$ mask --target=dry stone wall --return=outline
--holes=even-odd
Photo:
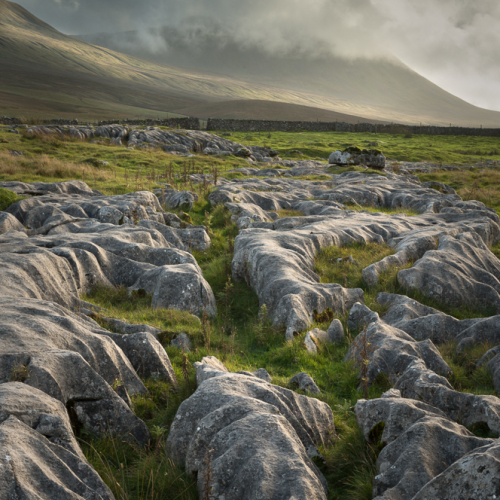
[[[178,128],[192,130],[201,130],[200,120],[197,118],[189,117],[181,118],[171,118],[159,120],[147,119],[141,119],[131,120],[127,119],[123,120],[103,120],[98,122],[98,125],[109,125],[113,124],[132,125],[163,126],[171,128]],[[78,125],[79,123],[78,119],[48,119],[37,122],[46,125]],[[0,124],[9,125],[17,125],[24,122],[19,118],[3,116],[0,119]]]
[[[178,128],[192,130],[201,130],[200,120],[198,118],[190,117],[184,118],[170,118],[159,120],[148,119],[128,120],[129,119],[121,120],[113,120],[99,121],[99,125],[119,124],[126,125],[136,125],[159,126],[163,126],[171,128]]]
[[[314,132],[344,132],[404,134],[471,136],[500,137],[500,123],[499,128],[465,127],[450,126],[446,127],[419,125],[359,123],[355,124],[343,122],[286,121],[272,120],[217,119],[208,118],[206,131],[261,132],[277,131],[284,132],[309,131]],[[171,118],[159,120],[147,119],[127,120],[107,120],[99,121],[97,125],[106,125],[115,124],[139,126],[160,126],[190,130],[203,130],[200,118],[190,117],[185,118]],[[78,125],[78,120],[53,119],[41,121],[45,125]],[[0,124],[9,125],[17,125],[22,122],[17,118],[2,116],[0,120]]]
[[[450,135],[483,136],[500,137],[500,128],[492,128],[448,127],[390,124],[381,124],[363,123],[353,124],[342,122],[325,122],[291,121],[253,120],[218,119],[209,119],[207,125],[207,131],[261,132],[275,131],[286,132],[308,131],[315,132],[357,132],[403,134]]]

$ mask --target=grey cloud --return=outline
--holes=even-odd
[[[290,54],[321,58],[331,54],[349,58],[366,57],[370,58],[385,57],[392,53],[418,72],[455,94],[475,104],[500,110],[500,94],[498,90],[500,77],[500,3],[496,0],[483,0],[476,2],[459,0],[169,0],[18,0],[28,10],[65,33],[76,34],[137,30],[133,44],[139,44],[143,55],[152,54],[158,59],[163,52],[166,56],[186,44],[193,51],[202,51],[208,39],[213,47],[224,49],[235,44],[243,50],[256,49],[262,53],[278,56]]]
[[[500,110],[500,65],[500,3],[496,0],[483,0],[479,2],[471,2],[459,0],[418,0],[374,0],[373,4],[388,14],[382,31],[384,38],[383,44],[402,60],[417,71],[449,91],[479,106]]]

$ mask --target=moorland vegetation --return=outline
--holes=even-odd
[[[149,324],[162,329],[161,340],[176,372],[180,387],[175,390],[165,382],[145,379],[149,394],[133,397],[134,412],[148,424],[153,440],[147,448],[141,448],[112,437],[97,439],[82,432],[77,436],[86,455],[118,499],[166,499],[198,499],[195,479],[184,473],[167,455],[165,445],[171,423],[180,404],[196,390],[193,363],[208,355],[215,355],[232,371],[252,371],[264,367],[272,377],[275,384],[287,387],[291,377],[302,370],[311,375],[321,390],[316,397],[329,404],[334,413],[337,438],[321,450],[323,457],[316,462],[328,480],[332,499],[370,499],[379,443],[366,443],[356,424],[353,409],[356,401],[364,396],[359,384],[358,368],[343,359],[359,331],[349,331],[346,315],[340,317],[347,335],[342,344],[322,346],[316,356],[309,355],[303,344],[305,333],[286,343],[283,329],[272,325],[259,305],[258,297],[245,282],[233,281],[231,271],[234,241],[238,231],[227,208],[211,206],[208,199],[211,187],[207,183],[193,184],[189,174],[202,173],[237,179],[241,174],[227,171],[248,165],[245,160],[237,157],[171,156],[159,149],[136,150],[63,138],[29,136],[22,133],[16,134],[0,128],[0,181],[44,182],[83,180],[92,188],[109,195],[161,188],[163,183],[196,192],[200,198],[187,214],[181,209],[173,209],[180,217],[207,226],[213,243],[208,251],[192,251],[217,299],[218,316],[198,322],[187,312],[151,308],[151,296],[135,296],[132,301],[126,289],[95,288],[84,299],[105,308],[107,316],[122,319],[130,323]],[[254,134],[234,133],[232,139],[243,144],[272,147],[283,159],[306,160],[326,160],[333,150],[351,146],[364,147],[367,141],[376,141],[387,157],[398,162],[422,162],[438,165],[457,165],[458,169],[414,174],[424,181],[434,180],[450,184],[463,199],[480,200],[500,214],[500,167],[500,142],[496,138],[432,136],[402,136],[336,133],[290,133]],[[384,312],[374,299],[378,291],[408,294],[397,284],[395,267],[383,275],[374,289],[363,283],[362,268],[394,252],[385,244],[355,245],[322,249],[316,257],[316,271],[324,283],[339,283],[348,288],[364,288],[366,304],[380,313]],[[458,391],[496,395],[490,373],[475,364],[490,346],[478,345],[457,355],[453,343],[439,346],[440,352],[454,371],[451,383]],[[423,297],[414,295],[420,302],[437,308],[460,319],[485,316],[487,312],[478,307],[469,310],[446,308]],[[170,340],[179,332],[190,334],[194,348],[188,354],[170,346]],[[390,387],[387,379],[382,377],[369,387],[369,398],[378,397]],[[4,210],[17,199],[10,191],[0,190],[0,210]],[[332,318],[327,315],[311,326],[326,330]],[[366,171],[361,167],[330,167],[329,172],[339,173],[351,170]],[[500,257],[499,245],[491,249]],[[281,216],[301,214],[283,212]]]

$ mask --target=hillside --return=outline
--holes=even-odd
[[[205,65],[199,64],[199,57],[189,59],[196,69],[189,69],[148,60],[117,52],[109,48],[99,47],[63,34],[43,22],[15,3],[0,0],[0,115],[63,116],[88,118],[152,117],[199,112],[204,117],[209,110],[214,116],[242,117],[243,110],[246,117],[285,119],[296,116],[310,120],[327,119],[324,110],[350,115],[349,121],[367,120],[471,125],[500,126],[500,113],[480,109],[450,95],[403,66],[393,63],[349,63],[331,68],[323,61],[277,61],[270,58],[257,61],[248,54],[239,54],[247,58],[230,72],[234,56],[224,53],[207,56]],[[209,72],[210,61],[219,56],[221,60],[227,61],[227,66],[217,68],[220,73]],[[294,105],[270,106],[263,101]],[[308,106],[307,112],[294,106]],[[176,61],[187,52],[179,51]],[[247,101],[244,106],[233,101],[243,101]]]
[[[165,63],[229,75],[254,84],[284,88],[296,96],[305,94],[319,96],[322,103],[312,105],[342,113],[389,121],[446,125],[450,124],[500,127],[500,113],[476,107],[450,94],[406,66],[394,57],[375,60],[348,60],[316,54],[305,55],[301,52],[274,55],[262,49],[254,48],[235,43],[223,32],[217,37],[211,31],[208,35],[199,34],[195,27],[190,31],[188,25],[178,29],[169,27],[152,29],[150,35],[163,41],[168,50],[152,54],[145,49],[138,32],[129,32],[114,34],[98,34],[78,37],[95,44],[111,48],[119,48],[127,53]]]
[[[320,96],[304,93],[298,94],[284,89],[250,83],[218,75],[201,73],[148,61],[89,44],[63,34],[43,22],[15,3],[4,0],[0,0],[0,63],[3,70],[0,75],[1,114],[12,115],[74,116],[87,118],[148,116],[152,117],[176,114],[175,111],[204,103],[232,99],[245,99],[290,102],[320,108],[323,103]],[[316,120],[316,116],[311,115],[309,119]]]
[[[256,100],[230,100],[204,104],[199,104],[185,108],[177,109],[176,112],[188,116],[194,116],[204,119],[211,118],[269,120],[302,121],[338,122],[355,123],[367,121],[367,118],[337,112],[323,109],[274,101]],[[387,123],[380,120],[368,120],[374,123]]]

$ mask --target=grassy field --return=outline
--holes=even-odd
[[[259,299],[245,283],[231,281],[231,270],[234,239],[238,233],[226,208],[209,206],[207,185],[192,186],[187,180],[188,173],[214,173],[220,176],[236,177],[227,170],[248,165],[244,160],[233,157],[217,158],[198,156],[191,158],[170,156],[160,150],[128,150],[114,146],[53,138],[33,138],[0,129],[0,180],[43,181],[84,180],[92,187],[110,195],[157,187],[163,182],[199,192],[200,199],[189,213],[194,224],[205,224],[213,233],[210,251],[194,254],[215,294],[219,311],[217,317],[201,324],[185,312],[151,308],[151,297],[130,299],[126,289],[95,289],[84,299],[106,308],[106,314],[133,323],[147,323],[158,327],[164,332],[160,338],[173,364],[180,386],[177,392],[163,382],[146,379],[149,395],[134,397],[135,413],[147,423],[153,438],[150,446],[141,449],[114,438],[97,439],[81,433],[79,439],[85,454],[113,491],[118,500],[160,499],[185,500],[198,498],[194,478],[186,475],[168,456],[165,449],[165,440],[178,405],[196,390],[193,363],[208,354],[215,355],[232,371],[265,368],[273,378],[273,383],[286,387],[291,377],[302,370],[309,373],[322,391],[318,398],[328,403],[334,413],[337,435],[329,446],[321,450],[324,460],[317,463],[330,484],[330,499],[357,500],[370,499],[378,448],[377,443],[366,443],[356,425],[352,407],[363,395],[358,389],[358,371],[353,364],[344,362],[344,357],[356,333],[348,330],[345,317],[340,317],[346,332],[346,340],[342,345],[324,346],[316,356],[308,355],[303,344],[305,331],[290,343],[285,342],[283,329],[273,327],[259,311]],[[448,163],[466,163],[477,156],[464,152],[491,152],[500,149],[500,139],[473,138],[378,136],[358,134],[273,133],[269,134],[234,134],[231,139],[247,144],[266,145],[278,150],[282,158],[303,159],[326,159],[331,151],[346,145],[364,145],[364,141],[380,140],[379,147],[387,156],[399,161],[417,160]],[[367,305],[380,313],[385,312],[374,302],[378,291],[403,293],[396,281],[397,268],[382,276],[377,289],[369,289],[362,280],[361,269],[393,252],[387,245],[358,245],[341,248],[329,248],[321,251],[316,258],[316,268],[321,280],[364,289]],[[500,211],[500,195],[499,170],[491,168],[419,175],[422,180],[437,180],[449,183],[463,196],[483,200]],[[484,394],[495,394],[490,373],[475,364],[489,346],[479,346],[457,356],[452,343],[438,347],[454,371],[451,383],[459,390]],[[171,338],[179,332],[189,333],[195,347],[187,355],[169,345]],[[415,296],[420,301],[460,318],[486,315],[485,311],[447,309]],[[370,397],[376,397],[389,388],[388,381],[382,378],[370,388]],[[0,211],[16,199],[8,191],[0,190]],[[337,264],[337,258],[351,256],[355,262]],[[326,329],[330,321],[311,325]],[[281,216],[301,215],[291,211],[282,211]],[[500,257],[500,244],[491,249]],[[498,152],[487,158],[500,159]],[[471,429],[481,436],[482,429]],[[298,149],[304,154],[289,153]],[[23,153],[14,157],[11,151]],[[345,169],[330,169],[339,173]]]
[[[282,132],[273,132],[249,133],[235,132],[232,139],[243,144],[254,145],[268,145],[278,150],[283,158],[326,160],[331,152],[340,149],[351,146],[366,147],[368,142],[379,142],[378,147],[388,159],[411,162],[430,162],[438,164],[470,164],[476,161],[488,159],[500,161],[500,138],[459,136],[440,136],[414,135],[410,138],[400,134],[349,133],[335,132],[298,132],[294,133]],[[300,151],[302,155],[294,154],[293,151]]]

